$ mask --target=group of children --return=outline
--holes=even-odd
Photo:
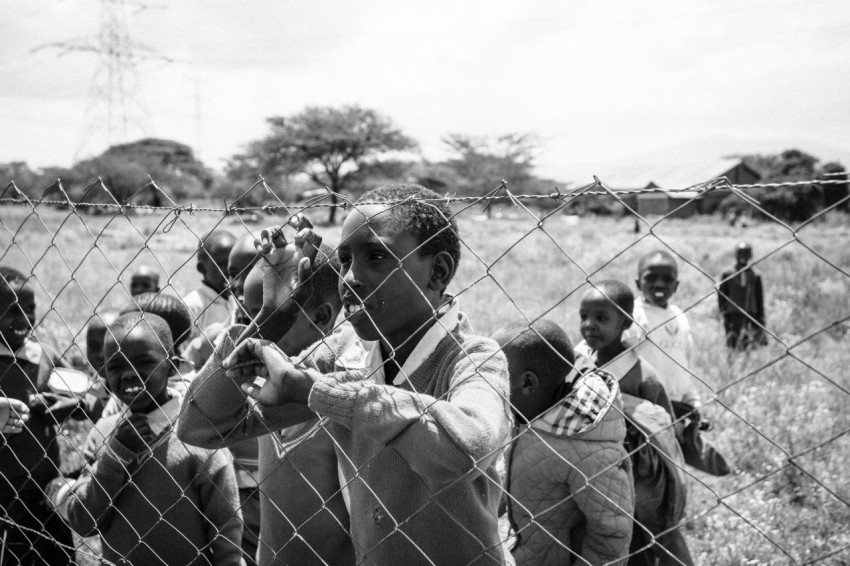
[[[74,559],[72,533],[101,536],[104,560],[130,564],[566,564],[574,563],[693,564],[680,529],[686,497],[684,462],[719,476],[730,471],[726,463],[699,435],[706,428],[700,405],[708,390],[691,369],[692,342],[686,315],[668,302],[678,286],[678,267],[672,255],[659,251],[643,257],[638,266],[637,301],[628,286],[618,281],[595,282],[582,298],[579,313],[582,342],[573,348],[562,329],[549,320],[511,322],[489,338],[476,335],[448,287],[462,258],[457,222],[445,200],[419,185],[387,185],[364,194],[347,218],[335,254],[300,214],[288,222],[297,231],[291,243],[278,228],[242,240],[219,230],[204,237],[197,255],[204,286],[181,301],[140,280],[139,293],[121,312],[88,325],[88,358],[95,374],[104,378],[110,399],[91,403],[55,396],[48,386],[51,362],[30,335],[35,319],[35,299],[25,276],[6,269],[0,282],[0,385],[4,396],[27,404],[7,404],[0,455],[4,557],[2,563],[66,564]],[[55,427],[68,416],[97,418],[83,451],[87,464],[78,478],[60,478]],[[512,525],[513,545],[508,550],[499,529],[500,515]]]

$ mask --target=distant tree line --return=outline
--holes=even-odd
[[[34,171],[24,162],[0,163],[0,190],[6,190],[11,181],[30,198],[62,199],[57,179],[72,201],[109,202],[113,199],[96,183],[99,177],[117,201],[168,205],[166,197],[152,187],[151,180],[168,196],[181,203],[194,199],[224,199],[246,206],[268,203],[274,199],[261,188],[246,192],[262,177],[280,198],[288,202],[324,197],[323,202],[337,204],[340,198],[354,198],[369,188],[392,181],[417,182],[443,193],[464,196],[480,196],[492,192],[504,179],[514,194],[548,194],[568,188],[567,184],[535,174],[535,158],[540,144],[532,133],[514,132],[492,137],[478,137],[449,132],[442,138],[446,157],[438,162],[422,158],[417,141],[403,133],[393,121],[374,110],[357,106],[309,107],[293,115],[268,117],[269,132],[229,159],[222,173],[217,173],[202,163],[189,146],[170,140],[144,139],[111,147],[99,156],[78,162],[70,168],[49,167]],[[768,213],[790,221],[803,220],[848,196],[847,174],[841,164],[831,162],[819,167],[819,159],[793,148],[778,155],[752,155],[744,158],[762,177],[764,183],[812,180],[812,185],[783,189],[756,189],[751,193]],[[565,210],[576,214],[610,214],[622,211],[603,199],[577,198]],[[559,206],[555,199],[538,199],[534,205],[544,207]],[[817,179],[845,180],[844,184],[817,184]],[[328,221],[335,222],[336,207],[330,207]],[[839,208],[849,210],[846,200]],[[733,206],[732,199],[720,208]]]

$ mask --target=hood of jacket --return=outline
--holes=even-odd
[[[617,379],[609,372],[601,370],[590,370],[578,375],[569,393],[555,405],[532,421],[529,425],[532,429],[552,435],[578,439],[597,441],[622,441],[625,434],[625,426],[623,416],[623,406]]]

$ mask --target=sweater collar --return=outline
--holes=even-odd
[[[27,338],[24,343],[13,353],[3,341],[0,341],[0,356],[14,357],[14,358],[30,362],[36,365],[40,363],[42,355],[42,347],[34,338]]]
[[[456,298],[452,297],[450,301],[437,310],[435,321],[419,341],[400,369],[392,384],[398,386],[405,382],[434,352],[445,337],[457,329],[460,319],[459,305]],[[382,355],[379,341],[362,341],[366,352],[366,368],[374,382],[381,385],[385,384],[384,361]]]

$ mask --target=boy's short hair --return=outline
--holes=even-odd
[[[457,223],[450,206],[438,193],[417,184],[387,184],[366,192],[358,199],[356,203],[392,203],[391,214],[401,228],[406,232],[413,234],[420,245],[420,252],[431,256],[444,251],[453,258],[455,273],[460,260],[461,248]]]
[[[594,287],[608,299],[616,305],[630,317],[633,317],[635,297],[633,293],[627,285],[617,280],[604,280],[599,282],[593,283]]]
[[[639,259],[637,270],[638,277],[640,277],[644,270],[646,265],[651,261],[658,258],[667,263],[668,263],[678,270],[678,263],[673,255],[666,250],[660,249],[649,252]]]
[[[163,319],[168,324],[172,337],[173,345],[176,349],[189,338],[192,328],[192,316],[188,308],[179,298],[159,292],[147,292],[138,295],[120,311],[121,315],[132,313],[149,313]]]
[[[564,330],[557,324],[547,319],[540,319],[530,325],[524,320],[513,321],[501,329],[498,333],[507,340],[503,345],[503,349],[509,349],[519,355],[518,360],[522,366],[521,371],[532,371],[541,379],[546,380],[547,385],[559,385],[572,370],[575,363],[575,356],[572,345]],[[512,375],[511,380],[520,377]],[[504,341],[500,337],[499,342]]]
[[[16,269],[6,266],[0,266],[0,289],[10,289],[14,286],[20,286],[27,283],[28,279],[24,274]]]
[[[108,326],[108,336],[111,335],[115,339],[120,334],[126,333],[137,327],[148,328],[153,331],[162,345],[166,353],[170,352],[173,348],[174,344],[171,332],[167,322],[161,316],[147,312],[129,312],[120,315],[113,323]]]

